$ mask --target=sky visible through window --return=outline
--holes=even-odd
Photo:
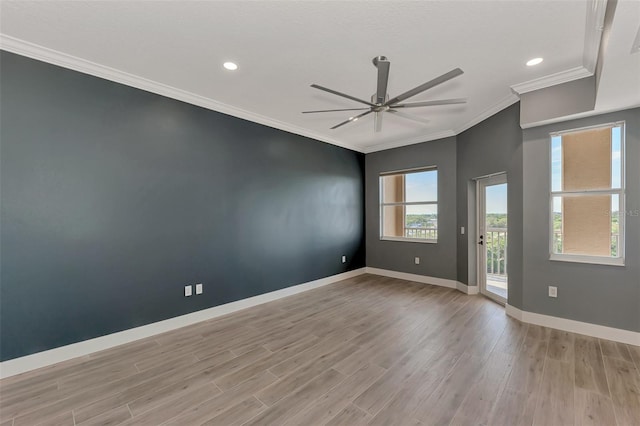
[[[406,202],[437,201],[437,170],[430,171],[411,173],[406,174]],[[487,213],[507,214],[507,184],[488,187],[486,200],[487,204]],[[407,214],[437,214],[436,206],[407,206]]]
[[[507,214],[507,184],[500,184],[486,187],[486,214]]]
[[[406,196],[406,202],[433,202],[437,201],[437,169],[423,172],[409,173],[405,174]],[[407,214],[437,214],[437,207],[434,205],[416,205],[412,206],[407,206]]]

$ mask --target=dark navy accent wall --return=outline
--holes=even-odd
[[[142,325],[365,266],[364,223],[364,155],[355,152],[16,55],[2,51],[0,58],[0,182],[1,186],[0,237],[0,312],[1,360],[6,360]],[[203,282],[204,295],[184,298],[183,286]],[[348,262],[342,265],[340,256],[347,255]]]

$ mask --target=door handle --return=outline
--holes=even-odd
[[[480,245],[483,245],[483,241],[481,241],[477,243]]]

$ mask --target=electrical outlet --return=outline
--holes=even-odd
[[[203,292],[203,284],[201,283],[199,283],[195,285],[195,290],[197,295],[204,293]]]
[[[342,263],[346,263],[347,260],[346,255],[343,255],[342,258]]]
[[[465,233],[465,227],[461,227],[461,235],[464,235]]]
[[[184,296],[187,297],[192,296],[192,285],[188,285],[184,287]]]
[[[415,257],[414,261],[416,265],[419,265],[420,263],[420,259],[419,257]]]
[[[556,298],[557,298],[557,287],[553,286],[549,286],[548,289],[548,293],[549,297]]]

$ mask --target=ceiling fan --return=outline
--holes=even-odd
[[[378,69],[377,90],[370,102],[313,83],[311,87],[367,105],[367,108],[356,108],[304,111],[303,114],[343,111],[365,111],[346,120],[330,128],[335,129],[355,121],[369,114],[374,113],[374,128],[376,132],[382,131],[382,116],[384,112],[394,113],[403,117],[420,121],[417,117],[402,114],[398,109],[467,103],[465,99],[461,98],[407,103],[401,103],[405,100],[463,74],[462,69],[456,68],[434,79],[416,87],[391,99],[387,93],[387,88],[390,64],[389,60],[384,56],[376,56],[372,61],[374,66]]]

